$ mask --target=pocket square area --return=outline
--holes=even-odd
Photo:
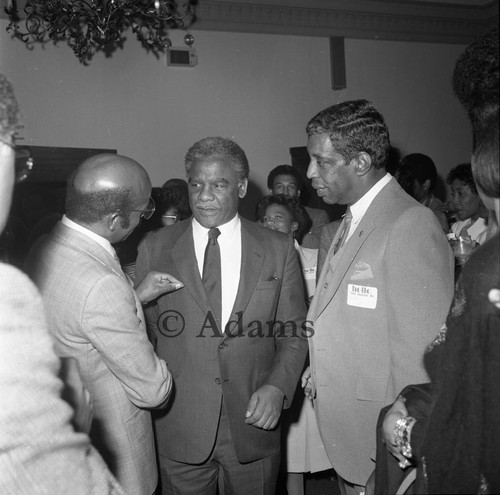
[[[356,261],[353,272],[350,280],[363,280],[370,279],[374,278],[374,276],[370,265],[362,261]]]

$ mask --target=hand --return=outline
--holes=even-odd
[[[405,457],[400,453],[395,444],[394,431],[397,420],[408,416],[408,412],[405,406],[404,399],[398,398],[386,414],[382,427],[383,433],[383,440],[388,451],[401,462],[405,460]]]
[[[304,390],[304,393],[307,399],[312,400],[316,397],[315,388],[313,381],[310,366],[308,366],[302,375],[301,380],[301,386]]]
[[[90,393],[84,386],[80,376],[76,359],[69,357],[65,358],[61,358],[61,368],[59,374],[59,378],[64,382],[64,387],[61,396],[74,410],[74,415],[72,421],[73,426],[76,431],[89,434],[93,417],[93,408]]]
[[[166,273],[162,273],[157,271],[149,271],[143,279],[135,288],[138,297],[142,304],[145,304],[152,301],[163,294],[169,293],[184,287],[182,283],[174,277]]]
[[[495,305],[499,310],[500,308],[500,290],[498,289],[491,289],[489,292],[488,297],[490,302]]]
[[[277,424],[281,414],[284,398],[284,394],[277,388],[271,385],[264,385],[254,392],[251,397],[247,409],[245,423],[266,430],[274,428]]]

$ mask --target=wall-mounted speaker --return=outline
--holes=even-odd
[[[193,67],[197,65],[197,57],[195,49],[192,47],[169,47],[167,50],[167,66],[186,67]]]
[[[330,50],[331,72],[331,81],[333,90],[340,90],[346,88],[346,79],[345,56],[344,37],[330,37]]]

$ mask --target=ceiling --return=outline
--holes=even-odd
[[[192,31],[201,30],[317,36],[323,37],[340,36],[351,38],[467,44],[487,30],[498,25],[499,15],[499,0],[191,0],[195,5],[196,20],[191,27]],[[0,0],[0,17],[7,18],[3,8],[14,0]],[[17,3],[21,12],[26,0],[18,0]]]
[[[352,38],[467,44],[487,30],[498,25],[499,13],[499,0],[198,0],[196,8],[197,19],[191,29],[319,36],[341,36]]]

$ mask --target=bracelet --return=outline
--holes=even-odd
[[[397,448],[402,455],[408,459],[412,459],[412,449],[410,443],[410,436],[411,430],[413,426],[416,421],[416,419],[410,416],[406,416],[408,417],[398,419],[395,424],[394,433],[395,444]]]

